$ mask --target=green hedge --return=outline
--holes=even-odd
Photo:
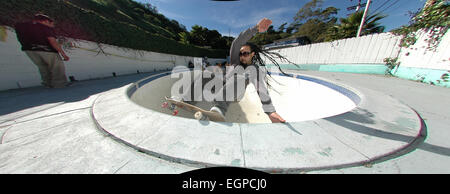
[[[2,0],[0,8],[0,25],[14,26],[18,22],[30,20],[35,13],[41,12],[55,18],[56,22],[56,31],[59,35],[73,38],[86,40],[128,48],[164,53],[198,57],[207,56],[211,58],[225,58],[229,50],[224,50],[206,49],[190,45],[182,44],[176,41],[172,34],[169,30],[163,30],[164,26],[154,27],[150,26],[157,26],[156,24],[148,25],[142,25],[142,21],[127,22],[127,18],[115,10],[103,11],[100,12],[92,11],[99,8],[92,9],[82,6],[88,6],[87,1],[94,1],[92,0],[84,0],[86,4],[74,4],[78,1],[50,0]],[[114,9],[114,6],[105,6],[105,10],[110,9]],[[123,3],[131,0],[114,0]],[[129,13],[133,19],[137,16]],[[101,4],[96,5],[101,7]]]

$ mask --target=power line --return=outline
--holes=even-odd
[[[396,1],[381,11],[378,13],[381,13],[390,8],[394,5],[400,1],[401,0],[396,0]]]
[[[390,1],[388,0],[386,0],[383,4],[374,10],[373,13],[374,13],[385,5]]]

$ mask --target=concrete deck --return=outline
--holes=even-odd
[[[443,107],[450,107],[450,94],[449,89],[391,77],[357,74],[305,71],[295,72],[352,87],[363,95],[361,105],[352,111],[338,116],[306,122],[290,123],[291,127],[281,124],[224,124],[210,122],[205,124],[194,120],[147,112],[140,107],[122,106],[120,96],[124,96],[125,89],[133,83],[152,74],[142,74],[79,82],[72,87],[61,89],[47,89],[40,87],[0,92],[0,173],[180,173],[207,166],[243,166],[267,171],[297,173],[303,172],[316,173],[450,173],[450,133],[448,129],[450,110]],[[178,133],[186,127],[197,131],[192,138],[206,139],[210,142],[218,142],[213,145],[200,141],[192,141],[190,132]],[[134,128],[140,130],[117,135],[112,126],[124,129]],[[209,131],[230,137],[226,139],[208,135],[207,129],[215,129]],[[150,118],[155,119],[142,122],[124,122],[133,119],[145,120]],[[159,142],[170,142],[169,138],[179,138],[172,144],[163,144]],[[175,119],[183,119],[183,122],[173,122]],[[280,125],[275,128],[266,126]],[[400,125],[404,130],[398,131]],[[287,139],[292,141],[279,142]],[[422,124],[420,117],[424,119]]]

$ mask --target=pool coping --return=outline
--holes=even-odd
[[[196,120],[171,116],[144,108],[131,101],[128,97],[132,88],[137,86],[142,80],[164,76],[171,72],[166,72],[145,78],[139,81],[103,94],[95,100],[91,109],[91,115],[98,129],[104,132],[112,138],[137,150],[168,161],[175,162],[197,167],[234,166],[250,168],[275,173],[292,173],[323,169],[332,169],[363,165],[383,160],[413,150],[415,145],[426,137],[426,127],[421,117],[414,110],[395,99],[380,92],[360,87],[355,84],[343,84],[320,77],[306,76],[296,72],[296,76],[327,82],[356,94],[361,99],[354,110],[338,115],[321,119],[283,124],[257,124],[205,122]]]

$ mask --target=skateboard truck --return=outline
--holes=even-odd
[[[161,106],[163,108],[168,108],[168,109],[173,111],[172,115],[175,116],[179,113],[179,110],[176,110],[176,105],[171,103],[169,107],[169,103],[168,102],[164,102]]]
[[[191,103],[181,101],[176,98],[170,97],[165,97],[165,101],[161,106],[162,108],[166,108],[172,111],[172,115],[175,116],[179,114],[179,108],[184,109],[193,113],[195,114],[193,115],[196,120],[208,120],[213,121],[224,122],[225,121],[223,117],[223,116],[216,112],[206,111],[203,109],[191,104]]]

